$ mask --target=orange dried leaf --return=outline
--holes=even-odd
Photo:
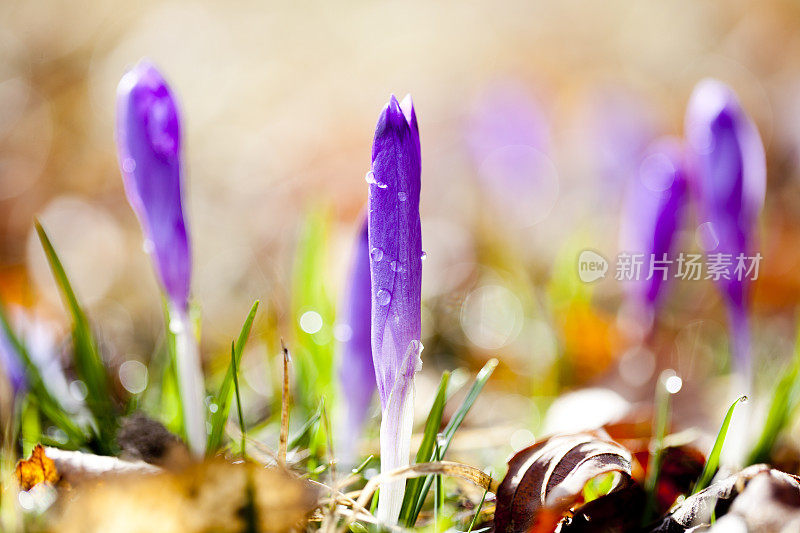
[[[21,460],[17,463],[15,472],[16,478],[22,490],[28,491],[36,485],[43,483],[55,484],[60,478],[54,462],[45,453],[44,448],[41,444],[37,444],[33,450],[30,457],[25,460]]]

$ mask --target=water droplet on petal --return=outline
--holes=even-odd
[[[370,250],[370,255],[374,261],[379,262],[383,259],[383,251],[379,248],[375,247]]]
[[[365,180],[368,184],[372,184],[376,183],[374,172],[371,170],[367,172],[365,176]]]
[[[408,197],[407,193],[406,193],[402,191],[398,192],[398,197],[399,201],[404,202],[406,201]]]
[[[125,158],[122,164],[123,171],[127,173],[131,173],[135,171],[136,167],[136,163],[134,159],[129,157]]]
[[[380,182],[376,182],[376,184],[379,188],[384,189],[388,187],[389,186],[385,183]]]
[[[427,256],[427,252],[423,251],[422,252],[420,256],[420,258],[423,262],[425,260]]]
[[[377,301],[379,305],[384,306],[388,305],[391,300],[391,294],[387,291],[382,289],[377,292]]]
[[[143,242],[143,249],[146,254],[151,254],[153,253],[155,249],[155,245],[153,241],[149,239],[145,239]]]
[[[401,263],[397,261],[392,261],[390,265],[392,271],[397,272],[402,272],[405,270],[404,269]]]

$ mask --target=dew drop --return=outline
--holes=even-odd
[[[124,159],[123,164],[122,162],[123,171],[127,173],[131,173],[135,171],[136,167],[136,163],[134,159],[129,157]]]
[[[402,272],[405,270],[404,269],[401,263],[397,261],[392,261],[390,265],[392,271],[397,272]]]
[[[420,256],[420,258],[423,262],[425,260],[427,256],[427,252],[423,251],[422,252]]]
[[[376,182],[374,174],[375,173],[371,170],[366,173],[365,177],[365,181],[369,184],[375,184]]]
[[[388,187],[389,186],[385,183],[379,182],[374,183],[381,189],[384,189]]]
[[[374,261],[379,262],[383,259],[383,251],[379,248],[375,247],[371,249],[370,254],[371,257]]]
[[[406,192],[401,191],[399,192],[398,193],[398,197],[399,201],[404,202],[406,201],[408,197]]]
[[[379,305],[384,306],[388,305],[391,300],[391,294],[387,291],[382,289],[377,292],[377,301]]]

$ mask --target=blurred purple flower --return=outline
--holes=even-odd
[[[732,260],[726,276],[717,281],[728,303],[734,360],[749,382],[750,376],[749,347],[749,330],[747,318],[748,296],[748,278],[739,279],[735,272],[738,256],[754,254],[756,224],[764,201],[766,186],[766,167],[764,147],[755,125],[743,110],[735,94],[729,87],[718,81],[707,79],[697,85],[691,97],[686,114],[686,137],[689,151],[693,184],[700,201],[701,228],[707,254],[729,254]]]
[[[526,226],[539,222],[549,213],[558,195],[558,177],[548,154],[550,141],[549,122],[537,101],[529,95],[525,87],[518,83],[509,81],[490,85],[476,101],[466,127],[466,141],[474,162],[478,176],[485,188],[495,199],[496,204],[502,208],[504,213],[511,213]]]
[[[186,308],[190,291],[191,256],[182,203],[181,129],[176,100],[163,77],[151,63],[143,60],[123,76],[118,87],[116,136],[119,162],[128,199],[138,218],[145,234],[145,248],[152,255],[159,280],[173,305],[182,309]]]
[[[345,403],[344,424],[339,430],[340,444],[337,448],[340,456],[346,462],[351,463],[355,459],[356,445],[361,434],[376,388],[375,371],[372,357],[371,316],[371,292],[370,259],[367,221],[365,218],[358,233],[349,274],[349,281],[342,310],[343,318],[338,326],[344,333],[338,336],[342,344],[338,375],[342,394]]]
[[[622,85],[612,83],[599,87],[593,92],[586,117],[588,123],[584,126],[594,161],[600,174],[607,184],[619,186],[624,184],[635,175],[646,149],[656,137],[659,129],[658,122],[652,107],[637,93]]]
[[[381,436],[381,468],[383,472],[408,465],[413,414],[414,376],[420,365],[421,338],[421,274],[422,266],[421,227],[419,210],[421,166],[420,144],[417,120],[410,95],[400,104],[393,95],[384,108],[377,123],[372,153],[372,167],[367,177],[369,193],[368,235],[370,254],[372,300],[371,313],[372,353],[382,409]],[[402,502],[404,481],[382,485],[377,517],[385,523],[396,524]]]
[[[142,61],[123,76],[118,87],[116,132],[119,162],[128,199],[139,220],[145,235],[145,248],[153,258],[157,275],[169,301],[169,328],[175,337],[176,368],[178,376],[186,435],[191,449],[198,455],[204,452],[207,438],[204,411],[204,386],[198,346],[188,314],[188,300],[190,291],[191,255],[182,202],[181,126],[176,100],[163,77],[153,65],[146,61]]]
[[[683,149],[677,139],[662,139],[653,143],[645,153],[638,172],[630,181],[623,212],[620,235],[620,250],[630,254],[642,254],[648,272],[642,272],[641,278],[628,284],[629,294],[635,309],[647,327],[651,325],[658,302],[663,293],[665,283],[671,276],[672,267],[669,261],[675,261],[672,252],[676,234],[679,229],[687,198],[687,185]]]

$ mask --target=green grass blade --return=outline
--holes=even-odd
[[[207,448],[207,455],[212,455],[217,452],[221,444],[225,425],[229,415],[232,398],[232,389],[234,385],[234,375],[235,369],[240,363],[244,348],[250,333],[255,316],[260,302],[256,300],[253,304],[245,320],[237,340],[234,345],[235,365],[231,364],[228,369],[216,398],[217,411],[211,415],[211,428]]]
[[[746,464],[768,463],[774,446],[779,435],[789,422],[790,416],[798,402],[798,389],[800,389],[800,353],[800,328],[798,328],[797,338],[794,350],[794,360],[789,370],[785,372],[775,388],[762,432],[753,449],[748,456]]]
[[[236,403],[241,435],[241,449],[240,451],[243,458],[246,454],[246,430],[241,402],[238,375],[238,368],[236,359],[235,342],[231,342],[231,363]]]
[[[74,359],[76,371],[87,387],[86,403],[96,420],[101,446],[112,452],[117,423],[116,412],[110,393],[108,377],[85,313],[80,305],[60,260],[50,240],[41,224],[36,220],[35,227],[65,305],[71,316]]]
[[[703,470],[699,478],[692,491],[693,494],[707,487],[718,469],[720,456],[728,430],[735,407],[741,402],[747,401],[747,396],[742,395],[733,402],[729,408],[726,414]]]
[[[489,491],[488,487],[484,492],[480,502],[476,509],[475,513],[466,532],[467,533],[471,533],[476,523],[481,511],[487,495]]]
[[[447,397],[447,391],[451,372],[444,372],[437,390],[435,398],[427,419],[422,440],[416,455],[416,463],[428,462],[432,455],[441,424],[444,409]],[[407,481],[405,493],[399,520],[405,523],[407,527],[412,527],[414,523],[409,523],[410,515],[422,490],[423,482],[422,478],[412,478]]]
[[[312,436],[317,432],[322,415],[322,410],[323,404],[320,405],[313,415],[307,420],[294,437],[290,439],[287,449],[290,450],[309,446]]]
[[[498,359],[491,359],[484,366],[478,374],[476,378],[462,403],[459,407],[442,433],[442,441],[440,445],[442,458],[445,454],[456,432],[474,403],[498,364]],[[409,517],[409,523],[414,524],[421,510],[430,488],[433,481],[433,475],[425,476],[422,490],[414,508]],[[433,454],[430,459],[433,460]]]
[[[34,363],[25,345],[21,342],[12,329],[2,300],[0,300],[0,328],[5,336],[21,359],[25,370],[29,391],[29,397],[34,399],[42,413],[54,424],[66,434],[68,438],[74,445],[79,446],[86,444],[87,440],[86,432],[73,422],[71,414],[67,412],[56,398],[50,392],[45,384],[38,367]]]
[[[330,209],[322,207],[311,211],[304,222],[298,241],[292,273],[291,319],[294,329],[293,359],[297,382],[307,392],[296,397],[295,401],[308,415],[315,410],[321,398],[326,397],[330,404],[335,395],[334,339],[333,332],[335,312],[326,281],[329,273],[329,233],[331,225]],[[303,331],[299,319],[307,312],[316,312],[321,319],[321,327],[314,333]]]
[[[666,384],[672,371],[666,370],[661,373],[656,384],[655,401],[654,399],[656,413],[653,423],[653,428],[645,484],[646,499],[643,515],[643,524],[647,524],[652,519],[656,501],[658,481],[662,465],[664,448],[664,439],[667,434],[670,418],[672,392],[668,391]]]

